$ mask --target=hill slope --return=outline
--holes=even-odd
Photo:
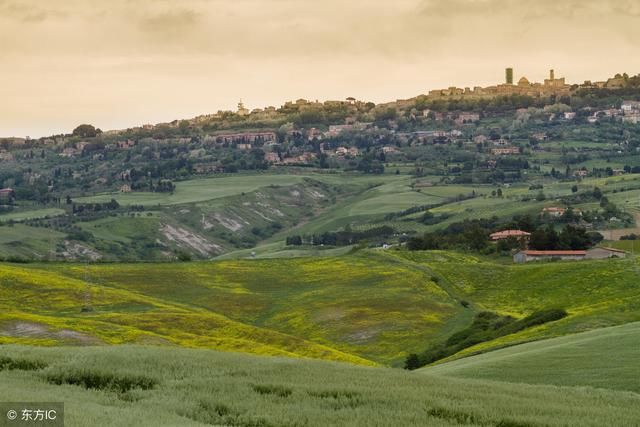
[[[69,348],[37,348],[22,346],[0,346],[0,401],[65,401],[66,426],[172,426],[230,425],[239,427],[272,426],[458,426],[625,426],[634,425],[640,417],[640,398],[637,394],[597,389],[515,384],[441,377],[384,368],[369,368],[319,361],[255,357],[202,350],[133,346]]]
[[[407,349],[421,345],[467,316],[466,311],[423,272],[388,263],[373,254],[364,253],[337,258],[202,262],[198,263],[93,265],[89,267],[68,264],[6,265],[1,267],[0,286],[0,342],[12,342],[50,344],[67,341],[54,332],[48,334],[45,340],[30,332],[28,327],[81,332],[89,342],[124,343],[156,342],[266,354],[294,355],[366,363],[400,361]],[[81,308],[89,302],[93,311],[81,313]],[[25,322],[28,328],[15,328]]]
[[[155,264],[0,264],[0,343],[42,344],[130,344],[153,343],[277,355],[319,358],[357,363],[400,365],[408,353],[420,352],[470,325],[476,313],[485,310],[521,317],[552,306],[566,309],[569,317],[471,347],[453,357],[458,357],[514,344],[640,320],[640,290],[635,271],[637,259],[567,263],[544,263],[533,265],[509,265],[450,252],[413,253],[365,250],[336,257],[240,260]]]
[[[475,256],[443,251],[400,252],[398,257],[413,266],[422,268],[439,278],[439,286],[448,286],[457,297],[470,302],[477,311],[485,310],[520,318],[538,310],[553,308],[565,309],[570,315],[566,318],[473,346],[458,353],[456,357],[473,354],[523,342],[576,333],[598,328],[617,325],[640,320],[640,266],[637,258],[579,262],[546,262],[525,264],[505,264]]]
[[[421,373],[443,375],[464,378],[484,379],[533,384],[550,384],[564,386],[588,386],[640,393],[640,384],[637,380],[640,375],[640,364],[638,360],[640,353],[640,323],[639,322],[519,345],[422,369]]]

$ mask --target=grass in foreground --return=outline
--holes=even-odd
[[[0,401],[65,401],[66,426],[166,426],[227,425],[239,427],[304,426],[506,426],[527,427],[550,426],[633,426],[640,418],[640,396],[632,393],[596,389],[514,384],[453,378],[381,368],[367,368],[321,361],[267,358],[209,351],[173,348],[133,347],[36,348],[23,346],[0,346],[0,359],[14,361],[0,372]]]
[[[519,345],[434,366],[420,370],[420,372],[465,378],[500,380],[516,383],[541,384],[551,384],[563,386],[586,386],[631,391],[640,394],[640,365],[638,358],[640,351],[640,322],[620,326],[600,329],[573,335]]]

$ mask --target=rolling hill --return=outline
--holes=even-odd
[[[561,387],[549,385],[512,384],[507,382],[465,379],[382,368],[370,368],[332,362],[252,356],[193,349],[128,346],[108,347],[64,347],[48,348],[10,345],[0,347],[0,401],[65,401],[66,426],[139,426],[176,425],[185,426],[222,425],[241,427],[304,426],[476,426],[509,427],[574,426],[589,427],[637,425],[640,414],[640,394],[586,387]]]
[[[425,368],[419,372],[463,378],[470,378],[532,384],[551,384],[561,386],[584,386],[640,393],[640,383],[636,380],[640,374],[640,366],[638,359],[640,344],[640,323],[636,322],[625,325],[601,329],[519,345]]]
[[[97,264],[42,263],[0,265],[0,343],[43,344],[132,344],[149,343],[345,361],[361,364],[401,365],[408,353],[419,352],[443,341],[456,332],[469,326],[477,312],[488,311],[521,318],[541,309],[562,308],[570,314],[566,318],[475,345],[459,352],[454,358],[521,343],[640,320],[640,289],[637,278],[638,259],[514,265],[453,252],[437,251],[423,252],[364,250],[341,255],[311,258],[235,260],[179,263]]]

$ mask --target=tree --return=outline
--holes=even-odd
[[[92,138],[103,132],[99,129],[96,129],[93,125],[87,124],[82,124],[75,128],[72,132],[73,136],[78,136],[82,138]]]
[[[572,193],[577,193],[578,191],[578,187],[577,185],[573,185],[571,189]]]
[[[530,248],[538,250],[553,250],[557,248],[558,242],[558,236],[555,230],[551,224],[546,227],[539,228],[533,232],[530,238]]]
[[[418,355],[414,353],[411,353],[407,358],[405,362],[405,366],[404,368],[408,370],[414,370],[419,368],[422,366]]]
[[[575,250],[583,250],[589,248],[592,242],[590,238],[587,234],[584,228],[567,225],[562,231],[559,236],[558,243],[558,249]]]
[[[598,200],[599,200],[603,197],[602,192],[598,187],[594,187],[593,194],[594,198]]]

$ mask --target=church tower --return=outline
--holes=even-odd
[[[247,115],[249,114],[249,110],[244,106],[242,99],[239,100],[237,114],[243,116]]]

